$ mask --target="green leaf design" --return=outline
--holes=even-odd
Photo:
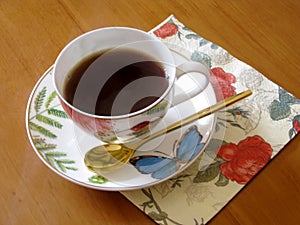
[[[172,18],[166,23],[168,23],[173,24],[177,26],[175,22],[174,22]]]
[[[207,40],[202,38],[199,42],[199,45],[200,47],[205,45],[209,43]]]
[[[87,179],[92,183],[99,184],[103,184],[107,182],[108,180],[104,177],[99,175],[95,175]]]
[[[49,96],[47,99],[46,104],[45,102],[45,107],[48,108],[49,108],[49,107],[51,103],[55,98],[57,95],[55,91],[53,91]]]
[[[168,214],[161,209],[158,203],[155,199],[150,188],[147,189],[149,190],[144,189],[140,189],[142,190],[143,194],[149,198],[149,200],[144,202],[141,204],[140,205],[145,213],[147,212],[147,209],[152,209],[147,215],[156,221],[161,221],[161,224],[168,224],[168,221],[171,221],[173,225],[174,224],[181,224],[172,219],[168,217]],[[152,211],[155,210],[157,211]]]
[[[45,158],[47,161],[51,166],[52,167],[56,169],[56,166],[54,157],[45,155]]]
[[[72,170],[74,171],[79,170],[75,167],[67,166],[64,164],[74,164],[75,162],[74,160],[66,159],[55,159],[66,156],[68,155],[64,152],[52,151],[48,151],[54,149],[58,146],[56,144],[48,143],[46,143],[44,138],[39,138],[41,137],[37,136],[33,138],[33,142],[37,149],[37,150],[41,152],[41,153],[51,166],[57,169],[57,167],[64,172],[68,171],[66,170]]]
[[[66,167],[65,166],[66,170],[70,170],[77,171],[79,169],[75,167],[71,167],[67,166]]]
[[[191,31],[189,27],[183,26],[182,29],[186,31]]]
[[[200,38],[200,36],[196,34],[190,33],[192,34],[189,34],[185,35],[185,38],[188,39],[196,39],[196,40]]]
[[[210,56],[202,52],[196,50],[192,53],[191,58],[191,60],[194,61],[199,62],[205,65],[209,68],[211,68],[212,64],[211,65],[211,60]]]
[[[285,90],[281,88],[279,88],[279,101],[283,104],[298,104],[296,103],[300,104],[300,100],[299,100],[294,96],[290,94]]]
[[[54,139],[58,137],[54,133],[42,126],[44,124],[57,128],[61,129],[63,126],[63,124],[56,120],[48,116],[45,116],[46,112],[49,115],[54,116],[58,118],[68,118],[67,114],[64,111],[54,108],[60,105],[58,104],[50,108],[51,104],[57,96],[55,91],[52,91],[45,102],[46,94],[47,89],[45,85],[35,98],[34,104],[33,106],[36,112],[37,113],[30,118],[29,127],[31,131],[35,131],[42,135],[46,137],[46,138],[43,138],[38,135],[33,135],[32,137],[33,143],[37,149],[44,158],[54,169],[64,171],[71,170],[75,171],[79,169],[71,165],[75,163],[74,160],[62,158],[67,156],[67,152],[55,151],[57,144],[51,143],[46,142],[47,138]],[[44,103],[45,103],[44,108],[45,109],[41,110]],[[32,121],[36,119],[33,123]]]
[[[52,108],[50,109],[47,110],[47,111],[49,115],[51,115],[61,118],[68,118],[67,114],[64,112],[64,111]]]
[[[205,225],[204,220],[205,219],[201,218],[201,224],[197,221],[198,220],[194,218],[195,225]]]
[[[63,160],[56,160],[58,164],[59,163],[68,164],[72,164],[76,162],[73,160],[65,159],[61,159]]]
[[[276,121],[287,118],[291,113],[291,109],[289,105],[288,104],[284,104],[278,101],[279,100],[274,100],[271,104],[269,108],[270,113],[270,117],[274,120]]]
[[[225,128],[227,128],[226,124],[222,122],[219,120],[217,122],[217,124]],[[221,118],[217,118],[219,119]]]
[[[52,138],[56,138],[57,136],[53,133],[47,129],[41,126],[37,125],[37,124],[30,121],[29,124],[30,129],[36,131],[41,134],[47,137]]]
[[[182,174],[184,175],[180,175],[177,177],[172,178],[169,180],[173,182],[173,185],[172,183],[171,188],[182,187],[181,183],[184,182],[184,179],[191,176],[192,175],[186,174]]]
[[[219,175],[220,171],[220,167],[219,169],[220,162],[216,162],[214,163],[209,165],[209,167],[202,171],[198,171],[198,172],[194,179],[193,180],[194,183],[207,182],[211,181],[216,178]]]
[[[218,181],[214,184],[217,186],[225,186],[229,183],[229,179],[226,177],[221,173],[220,173]]]
[[[223,145],[228,144],[227,142],[221,139],[212,138],[209,143],[205,149],[205,152],[210,158],[215,159],[216,157],[216,153],[217,155],[216,151]]]
[[[44,101],[44,99],[46,95],[46,87],[44,87],[38,94],[35,99],[34,103],[34,107],[36,112],[39,112]]]
[[[46,143],[42,144],[38,144],[37,143],[36,148],[40,151],[52,150],[55,149],[57,145],[55,144],[49,144]]]
[[[149,194],[145,189],[141,189],[144,194],[150,199],[152,199],[153,198],[150,191],[149,189]]]
[[[153,220],[160,221],[165,220],[168,216],[169,215],[165,212],[157,213],[153,211],[152,211],[148,213],[148,216],[152,218]]]
[[[218,49],[219,47],[219,46],[213,43],[212,43],[210,47],[212,48],[210,49]]]
[[[240,124],[233,122],[231,123],[230,123],[233,127],[237,127],[243,130],[245,130],[245,128],[243,128]]]
[[[289,138],[292,139],[294,137],[296,133],[294,129],[292,127],[289,131]]]
[[[37,114],[36,117],[37,120],[48,125],[58,128],[62,128],[63,125],[57,121],[51,118],[44,116],[40,114]]]
[[[36,147],[39,151],[44,151],[51,150],[55,149],[57,145],[55,144],[49,144],[45,142],[45,138],[41,138],[38,136],[33,138],[33,142]]]
[[[49,157],[60,157],[68,155],[67,154],[63,152],[60,152],[54,151],[52,152],[47,152],[45,155]]]
[[[182,36],[181,38],[182,34],[182,33],[178,31],[177,34],[178,38],[181,40],[182,40]]]
[[[34,145],[41,145],[45,144],[45,138],[42,138],[38,136],[34,136],[32,140],[33,140]]]
[[[68,167],[67,167],[63,164],[71,164],[75,163],[75,161],[66,159],[62,159],[64,160],[55,160],[59,168],[64,172],[66,172]],[[75,168],[71,167],[69,168],[74,168],[71,170],[78,170]]]
[[[210,44],[210,48],[216,50],[214,49],[218,49],[219,46],[203,38],[201,38],[199,42],[199,46],[201,47],[206,45],[209,44]]]
[[[66,172],[66,169],[62,163],[56,162],[58,167],[59,167],[61,171]]]
[[[69,165],[70,164],[74,164],[75,162],[74,160],[66,159],[56,159],[62,157],[63,157],[67,155],[65,152],[52,151],[44,154],[45,158],[53,168],[58,169],[59,169],[64,172],[68,171],[66,170],[72,170],[74,171],[79,170],[75,167],[67,166],[65,164]]]
[[[244,110],[240,107],[235,107],[228,109],[226,112],[230,114],[235,118],[239,116],[243,116],[241,117],[248,119],[250,115],[250,112],[246,110]]]

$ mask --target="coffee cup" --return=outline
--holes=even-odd
[[[125,27],[108,27],[94,30],[86,33],[76,38],[67,45],[58,56],[54,64],[53,77],[54,86],[62,106],[69,117],[76,125],[106,143],[122,143],[131,142],[144,136],[161,120],[170,108],[202,92],[208,86],[210,73],[207,67],[200,63],[190,61],[176,66],[171,52],[165,44],[148,33],[137,29]],[[195,72],[201,76],[200,85],[191,90],[188,95],[183,93],[174,96],[174,91],[178,86],[177,82],[178,78],[191,72]]]

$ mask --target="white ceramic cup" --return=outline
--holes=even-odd
[[[200,63],[196,62],[187,62],[177,67],[175,65],[174,59],[169,49],[160,41],[146,32],[134,28],[118,27],[108,27],[91,31],[80,36],[69,43],[60,53],[55,63],[53,80],[56,91],[62,105],[69,117],[76,124],[83,129],[106,143],[123,143],[132,141],[148,134],[150,129],[156,125],[166,113],[169,108],[184,101],[198,94],[205,89],[209,82],[210,73],[207,67]],[[168,87],[158,98],[155,102],[140,110],[122,115],[110,116],[97,115],[94,113],[85,112],[75,107],[66,100],[64,94],[64,84],[66,77],[74,67],[81,61],[88,56],[107,49],[115,49],[118,48],[123,48],[135,50],[146,54],[162,65],[165,72],[165,77],[168,81]],[[180,94],[174,97],[174,90],[177,84],[177,78],[191,72],[197,72],[204,79],[201,79],[201,85],[189,92],[189,95],[184,94]],[[97,93],[100,91],[96,89],[94,98],[91,104],[96,104]],[[131,106],[135,102],[130,102],[130,98],[127,103]],[[85,89],[82,89],[76,93],[79,95]]]

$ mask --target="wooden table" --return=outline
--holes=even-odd
[[[0,201],[0,224],[24,224],[28,225],[55,224],[98,224],[145,224],[155,224],[151,220],[119,193],[92,190],[74,184],[61,178],[47,168],[35,154],[28,140],[25,128],[25,110],[29,95],[35,84],[47,68],[51,66],[62,48],[71,40],[82,33],[96,28],[110,26],[129,26],[148,31],[172,14],[199,34],[228,50],[231,54],[254,67],[270,79],[300,98],[300,81],[299,77],[300,65],[300,1],[294,0],[277,1],[271,0],[154,0],[87,0],[83,1],[69,0],[18,0],[0,0],[0,40],[1,52],[0,56],[1,86],[0,104],[3,112],[0,117],[1,174]],[[212,220],[210,224],[241,224],[245,225],[262,224],[299,224],[300,218],[300,139],[298,135],[257,177]]]

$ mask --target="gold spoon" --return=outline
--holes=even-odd
[[[164,134],[168,133],[180,127],[188,124],[198,119],[205,117],[233,104],[242,99],[251,95],[253,91],[247,90],[235,96],[226,99],[219,102],[196,113],[180,121],[174,123],[161,130],[154,133],[137,142],[130,145],[131,146],[126,146],[123,144],[107,144],[100,146],[98,146],[88,151],[85,155],[84,162],[87,167],[94,172],[99,173],[112,171],[119,168],[128,162],[136,149],[137,149],[145,143],[152,139]]]

